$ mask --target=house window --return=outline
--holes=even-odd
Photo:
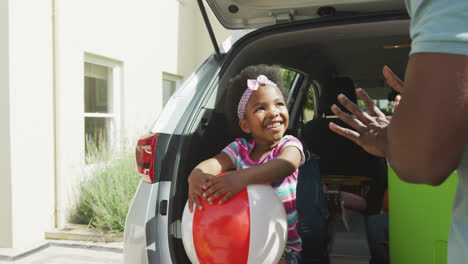
[[[178,88],[179,87],[182,80],[182,77],[180,76],[167,73],[163,73],[162,87],[163,107],[165,106],[170,98]]]
[[[116,146],[119,141],[119,105],[120,77],[120,67],[117,63],[103,59],[89,56],[85,56],[84,71],[84,114],[85,148],[85,153],[86,157],[106,151],[112,146]]]

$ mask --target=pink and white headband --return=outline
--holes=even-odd
[[[248,101],[253,92],[257,90],[261,86],[268,85],[266,84],[271,85],[277,87],[277,85],[273,82],[268,79],[265,75],[259,75],[256,80],[254,79],[248,79],[247,82],[247,88],[243,94],[239,102],[238,106],[237,113],[239,120],[244,120],[245,118],[245,113]]]

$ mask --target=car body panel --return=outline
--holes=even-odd
[[[200,65],[196,71],[189,76],[179,89],[171,96],[166,105],[160,114],[152,128],[152,132],[157,133],[165,133],[172,134],[177,133],[176,128],[180,122],[184,114],[189,108],[189,104],[192,102],[197,101],[195,97],[200,96],[206,85],[219,68],[221,64],[214,57],[214,55],[211,55]]]
[[[155,158],[155,183],[153,184],[141,181],[131,205],[126,219],[124,237],[124,263],[172,263],[168,235],[171,183],[175,169],[170,164],[177,161],[169,156],[174,156],[175,149],[171,149],[172,146],[178,146],[180,137],[193,113],[192,109],[196,106],[200,99],[206,91],[206,86],[213,80],[220,68],[220,62],[211,54],[189,77],[170,99],[152,128],[152,132],[159,134]],[[160,213],[165,209],[165,214]],[[160,207],[164,203],[164,209]]]
[[[166,181],[152,184],[141,181],[130,210],[127,216],[124,237],[124,263],[171,263],[171,259],[168,242],[168,214],[162,215],[160,211],[161,210],[160,201],[166,201],[168,206],[171,187],[171,183]],[[140,216],[146,215],[144,219]]]
[[[156,249],[155,244],[156,240],[149,237],[152,232],[147,232],[148,225],[150,226],[157,226],[155,215],[156,209],[156,198],[159,187],[159,183],[151,184],[141,181],[140,181],[126,219],[124,237],[124,244],[125,246],[123,251],[124,263],[136,263],[147,264],[149,259],[159,258],[159,253]]]
[[[158,244],[155,246],[158,247],[158,251],[160,252],[159,257],[159,262],[157,261],[151,262],[154,263],[172,263],[168,237],[169,237],[168,228],[169,225],[168,214],[163,215],[158,209],[156,216],[158,225],[157,226],[157,235],[156,233]],[[171,207],[170,206],[170,200],[171,182],[166,181],[160,182],[160,186],[158,196],[158,205],[166,200],[167,208]]]

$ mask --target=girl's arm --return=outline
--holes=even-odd
[[[229,169],[233,166],[232,162],[229,156],[222,152],[214,157],[204,161],[199,164],[193,169],[188,178],[189,188],[189,200],[188,205],[191,212],[193,211],[193,204],[195,203],[197,207],[201,210],[202,206],[199,200],[199,196],[204,197],[203,194],[204,190],[208,187],[206,185],[209,180],[215,178],[217,174],[218,174]]]
[[[291,146],[287,146],[282,150],[280,155],[277,159],[271,160],[265,163],[249,168],[237,171],[230,172],[220,177],[210,180],[207,184],[207,188],[204,194],[204,198],[209,200],[207,201],[211,203],[219,197],[226,194],[220,201],[219,203],[223,203],[242,190],[248,185],[253,184],[269,184],[273,182],[281,180],[290,175],[299,167],[301,160],[301,152],[297,147]]]

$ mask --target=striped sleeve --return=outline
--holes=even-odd
[[[239,155],[239,141],[237,138],[235,141],[231,143],[222,150],[222,152],[226,153],[231,159],[232,163],[236,168],[237,166],[237,162]]]
[[[283,149],[290,146],[294,146],[295,147],[300,151],[301,155],[301,161],[299,166],[302,166],[305,162],[305,157],[302,143],[298,139],[293,136],[289,136],[289,135],[283,138],[284,143],[282,145],[281,149]]]

